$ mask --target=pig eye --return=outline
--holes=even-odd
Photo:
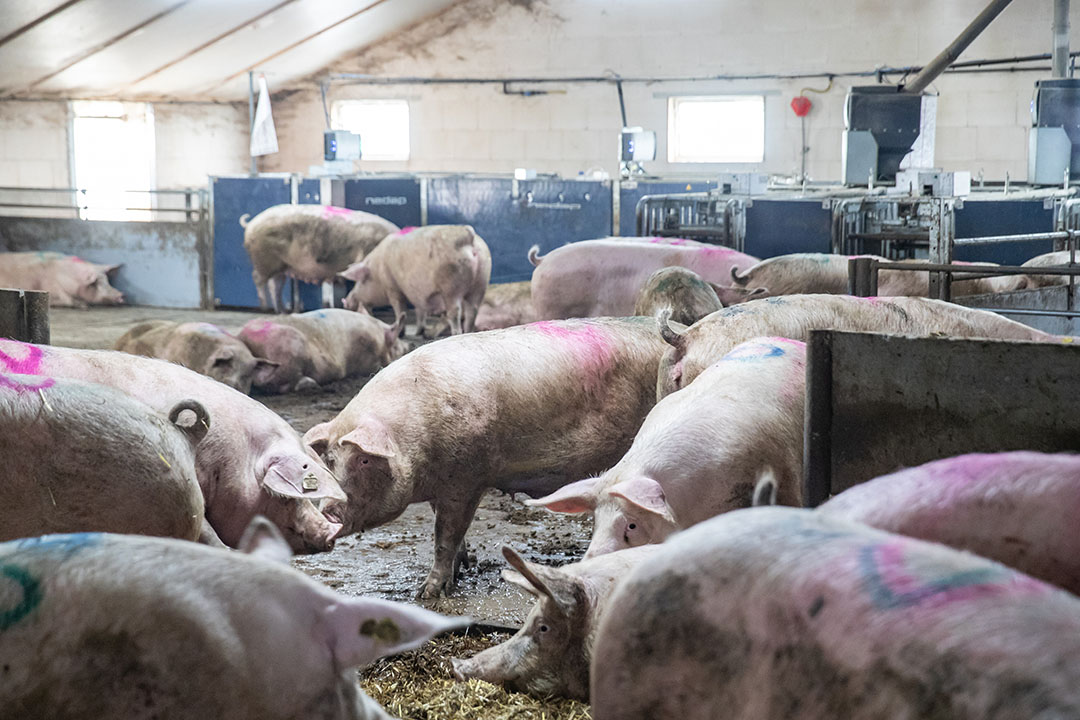
[[[636,523],[632,522],[628,524],[627,529],[630,530],[635,530],[636,528]]]
[[[541,624],[538,628],[539,632],[543,633],[547,633],[549,630],[549,626],[545,624]]]

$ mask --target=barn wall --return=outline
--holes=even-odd
[[[917,0],[893,4],[872,0],[790,0],[709,2],[637,0],[607,3],[572,0],[469,0],[334,65],[327,70],[394,76],[600,75],[613,70],[624,76],[660,76],[854,71],[924,63],[938,53],[985,5],[985,0]],[[595,166],[616,173],[615,145],[621,123],[615,87],[611,85],[566,84],[540,87],[560,93],[530,97],[504,95],[501,86],[333,86],[332,99],[390,97],[410,99],[412,118],[412,158],[406,162],[361,162],[360,170],[463,171],[506,171],[520,165],[571,176]],[[824,87],[824,79],[804,80],[756,79],[724,82],[632,84],[625,87],[629,123],[658,131],[658,160],[647,165],[652,172],[675,173],[745,170],[790,173],[799,171],[800,126],[787,104],[805,86]],[[949,169],[966,169],[990,179],[1026,178],[1026,132],[1033,81],[1046,73],[950,75],[939,79],[932,88],[939,92],[937,164]],[[667,164],[666,159],[667,98],[673,94],[766,93],[766,156],[763,165]],[[1006,57],[1050,51],[1052,2],[1018,2],[1009,7],[965,53],[963,59]],[[321,162],[322,109],[317,91],[294,94],[274,106],[282,152],[265,160],[265,171],[302,171]],[[810,94],[815,106],[808,119],[809,173],[816,179],[839,179],[843,98],[848,87],[871,79],[838,79],[827,95]],[[1080,27],[1080,4],[1074,4],[1072,26]]]
[[[197,103],[172,104],[154,103],[156,156],[156,189],[171,189],[206,186],[208,176],[241,173],[248,171],[248,112],[246,104],[219,104]],[[69,149],[70,124],[68,103],[63,101],[43,101],[39,102],[3,101],[0,105],[0,186],[23,187],[69,187],[73,181]],[[20,200],[30,202],[28,195]]]

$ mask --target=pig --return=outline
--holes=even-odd
[[[245,324],[238,336],[252,353],[270,359],[274,364],[270,371],[255,374],[255,389],[265,393],[281,393],[312,388],[348,377],[373,373],[404,354],[409,349],[399,336],[403,324],[388,325],[367,314],[341,309],[329,308],[272,319],[254,319]]]
[[[656,397],[650,386],[664,342],[656,340],[656,320],[649,318],[605,319],[547,322],[441,339],[414,350],[380,371],[332,421],[314,426],[304,437],[309,446],[323,457],[344,488],[349,502],[328,502],[324,510],[350,534],[393,521],[410,503],[430,501],[435,511],[435,553],[433,566],[420,591],[420,598],[433,598],[452,591],[465,535],[483,493],[490,488],[539,496],[571,481],[608,468],[625,452]]]
[[[374,214],[331,206],[282,204],[270,207],[249,220],[247,213],[239,219],[244,231],[244,245],[253,265],[252,274],[262,308],[283,312],[281,295],[285,275],[307,282],[318,283],[334,280],[337,274],[372,251],[385,237],[398,230],[398,226]]]
[[[355,669],[383,656],[418,647],[434,635],[465,624],[466,618],[450,618],[402,603],[341,595],[288,566],[289,549],[268,521],[252,524],[239,552],[225,552],[175,540],[99,533],[52,535],[0,543],[0,669],[0,717],[99,720],[134,718],[269,720],[387,720],[391,717],[359,689]]]
[[[153,320],[135,325],[117,340],[113,349],[131,354],[166,360],[175,363],[218,381],[244,394],[250,394],[253,378],[272,374],[278,364],[261,357],[256,357],[244,342],[216,325],[203,322],[178,323],[164,320]]]
[[[525,502],[557,512],[594,514],[593,534],[585,559],[630,548],[664,541],[670,535],[721,513],[751,506],[756,482],[766,473],[770,473],[780,504],[802,506],[803,430],[806,344],[784,338],[758,338],[740,344],[699,375],[686,389],[662,398],[645,419],[629,450],[613,467],[601,475],[567,485],[545,497]]]
[[[477,313],[475,329],[479,331],[509,327],[526,324],[536,321],[536,315],[532,305],[530,280],[489,286]]]
[[[704,522],[671,538],[656,555],[641,563],[617,586],[600,623],[591,663],[592,714],[595,720],[713,720],[722,716],[747,720],[895,719],[938,718],[981,720],[1080,718],[1080,599],[992,561],[936,544],[899,536],[809,510],[776,507],[739,510]]]
[[[452,664],[457,680],[476,678],[542,697],[562,696],[587,702],[589,689],[589,661],[596,630],[616,583],[638,564],[651,556],[659,547],[653,544],[555,568],[527,562],[509,547],[504,546],[503,555],[517,572],[504,571],[503,577],[535,596],[536,602],[518,633],[508,640],[469,658],[454,658]]]
[[[660,362],[657,384],[658,399],[688,384],[703,370],[744,340],[760,336],[780,336],[807,342],[811,330],[828,330],[898,334],[920,336],[937,335],[1050,342],[1058,341],[1058,337],[1031,328],[991,312],[967,308],[943,301],[914,297],[870,298],[820,294],[759,299],[723,309],[703,318],[682,333],[662,322],[660,326],[665,339],[671,345]]]
[[[115,305],[124,303],[123,294],[109,284],[111,279],[123,265],[97,264],[72,255],[66,255],[55,252],[13,252],[0,254],[0,287],[48,292],[50,307],[75,307],[84,308],[90,305]]]
[[[433,225],[419,228],[406,228],[390,236],[363,260],[350,266],[339,275],[356,283],[344,301],[348,309],[369,308],[388,304],[394,309],[396,321],[401,321],[409,304],[415,307],[419,334],[423,334],[428,314],[446,313],[452,335],[474,330],[476,315],[490,279],[491,255],[486,244],[469,225]]]
[[[0,372],[27,374],[54,379],[73,379],[103,384],[124,392],[163,414],[169,413],[180,401],[192,399],[204,406],[213,421],[195,453],[197,477],[204,496],[206,519],[221,541],[234,548],[254,515],[264,514],[283,530],[291,546],[299,552],[319,552],[331,549],[340,526],[324,517],[310,501],[326,498],[345,499],[344,493],[321,461],[306,451],[298,434],[285,421],[262,404],[237,391],[193,371],[165,361],[110,351],[52,347],[0,339]]]
[[[198,540],[203,532],[204,500],[196,477],[194,448],[207,432],[210,420],[204,406],[193,400],[182,400],[169,411],[168,419],[121,392],[102,385],[24,375],[0,374],[0,455],[5,461],[4,481],[0,485],[0,541],[55,532],[107,531]]]
[[[729,248],[688,242],[677,246],[665,239],[661,242],[630,242],[620,239],[599,239],[570,243],[540,257],[536,248],[530,251],[530,259],[537,265],[532,278],[532,298],[537,317],[542,320],[576,317],[625,316],[633,314],[637,294],[653,272],[664,267],[679,266],[692,270],[707,282],[723,282],[729,278],[732,267],[753,265],[758,259]]]
[[[723,307],[715,289],[694,272],[680,266],[662,268],[653,273],[642,287],[636,299],[633,315],[654,316],[663,308],[671,308],[671,320],[686,325],[691,325],[699,319]]]
[[[846,255],[815,253],[795,253],[769,258],[749,267],[731,269],[731,279],[735,286],[718,289],[718,294],[726,306],[757,297],[803,294],[847,294],[849,282],[849,260],[856,258],[872,258],[882,262],[892,262],[884,257],[869,255]],[[878,271],[878,296],[927,296],[929,292],[929,273],[921,271],[886,270]],[[967,274],[956,274],[957,279],[951,286],[952,296],[1014,291],[1023,285],[1022,276],[978,277]],[[756,295],[749,295],[748,291],[757,291]]]
[[[1071,252],[1067,251],[1057,251],[1037,256],[1023,263],[1023,267],[1029,267],[1033,269],[1051,267],[1068,267],[1070,263]],[[1065,285],[1069,284],[1069,277],[1060,275],[1040,275],[1035,273],[1023,276],[1024,288],[1034,288]],[[1075,255],[1080,261],[1080,251]]]
[[[817,508],[820,513],[859,522],[891,532],[949,545],[984,556],[1080,596],[1080,539],[1074,531],[1076,510],[1080,505],[1080,455],[1010,452],[994,454],[970,454],[941,460],[910,468],[851,487]]]

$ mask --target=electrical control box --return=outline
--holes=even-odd
[[[324,132],[324,157],[325,161],[346,160],[356,160],[361,158],[361,139],[359,134],[338,130]]]

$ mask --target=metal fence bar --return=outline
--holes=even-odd
[[[1069,310],[1058,311],[1050,310],[1028,309],[998,308],[972,308],[1009,315],[1008,314],[1039,316],[1070,317],[1080,317],[1080,312]]]
[[[1048,240],[1068,240],[1080,234],[1080,232],[1071,230],[1065,230],[1052,232],[994,236],[987,236],[968,238],[954,238],[954,245],[978,245],[1011,242],[1030,242]]]
[[[875,260],[877,269],[916,271],[947,272],[951,274],[963,273],[985,276],[1029,274],[1059,275],[1063,276],[1080,275],[1080,263],[1073,268],[1065,266],[1031,267],[1017,266],[990,266],[923,263],[883,263]]]

